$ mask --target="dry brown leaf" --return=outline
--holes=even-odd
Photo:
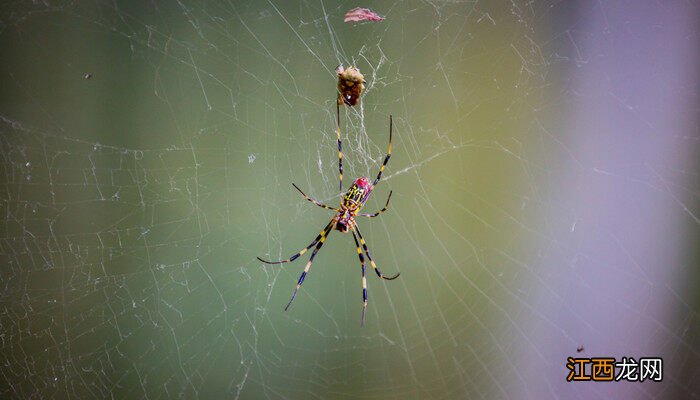
[[[386,19],[377,14],[369,9],[357,7],[351,10],[346,13],[344,18],[344,22],[361,22],[366,21],[377,22]]]

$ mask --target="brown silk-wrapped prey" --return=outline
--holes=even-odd
[[[354,106],[358,104],[360,96],[365,88],[365,82],[364,77],[356,67],[352,67],[344,68],[343,65],[339,65],[336,70],[338,78],[338,89],[339,95],[338,100],[338,104],[345,104],[349,106]]]

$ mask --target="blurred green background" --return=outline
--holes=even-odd
[[[514,398],[693,398],[698,395],[698,281],[696,269],[698,236],[697,21],[697,4],[552,2],[244,2],[7,2],[0,7],[2,174],[0,392],[4,398],[213,398],[385,399]],[[401,278],[387,283],[368,270],[369,302],[365,327],[360,327],[361,297],[360,268],[352,238],[334,231],[318,256],[291,310],[283,311],[308,256],[287,265],[264,265],[255,258],[284,259],[310,242],[333,215],[306,202],[291,186],[292,181],[325,204],[338,202],[335,121],[335,67],[357,65],[369,84],[359,107],[341,112],[346,188],[356,176],[374,176],[385,154],[390,113],[394,119],[394,150],[383,179],[366,206],[368,213],[381,208],[390,190],[394,193],[389,211],[379,218],[358,220],[375,260],[386,275],[401,271]],[[566,360],[583,345],[586,357],[664,356],[666,380],[660,383],[566,383]],[[345,24],[342,15],[360,4],[386,17],[381,23]]]

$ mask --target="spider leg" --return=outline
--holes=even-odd
[[[388,209],[389,202],[393,191],[390,191],[388,198],[384,207],[380,211],[370,214],[362,213],[358,214],[358,216],[369,217],[371,218],[376,217],[384,212]]]
[[[289,302],[285,308],[286,312],[290,306],[295,298],[309,270],[316,255],[323,245],[327,237],[328,236],[323,235],[320,239],[318,243],[313,251],[311,256],[305,267],[305,268],[300,277],[297,284],[292,296]]]
[[[319,234],[309,245],[300,251],[289,258],[284,260],[272,262],[271,261],[267,261],[259,257],[256,258],[264,263],[271,264],[278,264],[285,263],[293,261],[306,252],[320,241],[323,241],[328,233],[332,229],[333,221],[333,219]]]
[[[355,241],[357,248],[358,256],[360,260],[362,269],[362,284],[363,288],[362,290],[363,302],[363,306],[361,320],[361,326],[364,326],[365,314],[368,301],[367,291],[366,272],[366,265],[365,260],[356,235],[353,230],[353,237]]]
[[[393,117],[390,114],[389,140],[387,154],[377,176],[377,177],[373,183],[373,186],[376,186],[379,181],[380,181],[382,173],[391,156],[392,144]]]
[[[339,191],[342,192],[343,169],[342,162],[342,158],[343,158],[341,141],[340,130],[340,103],[336,101],[337,105],[337,142],[339,162]]]
[[[361,234],[358,226],[355,224],[354,230],[357,234],[359,236],[360,242],[363,248],[365,253],[376,273],[380,278],[388,280],[392,280],[397,278],[400,274],[400,272],[395,275],[391,277],[388,277],[382,274],[371,257],[369,250],[362,235]]]
[[[320,207],[338,212],[340,211],[339,209],[332,207],[326,205],[319,202],[308,196],[298,187],[293,183],[292,184],[295,188],[297,190],[309,201]]]

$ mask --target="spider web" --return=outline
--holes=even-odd
[[[368,5],[345,2],[65,2],[8,2],[0,7],[1,72],[0,129],[2,180],[0,394],[4,398],[313,398],[322,399],[575,398],[699,398],[697,242],[700,238],[698,92],[698,6],[692,2],[414,1],[379,2]],[[358,65],[368,83],[361,105],[341,112],[346,187],[358,176],[374,177],[387,148],[389,114],[395,119],[393,157],[365,209],[373,213],[394,191],[389,211],[378,218],[358,220],[375,260],[386,275],[401,271],[401,278],[385,283],[368,271],[369,301],[366,326],[360,328],[361,278],[353,241],[346,235],[332,232],[289,312],[283,311],[307,257],[287,265],[262,265],[255,257],[286,258],[310,242],[332,216],[302,199],[291,187],[292,181],[321,202],[338,204],[335,122],[335,66]],[[566,357],[664,357],[664,382],[622,383],[566,382]],[[359,5],[369,6],[387,19],[379,23],[343,24],[344,12]]]

